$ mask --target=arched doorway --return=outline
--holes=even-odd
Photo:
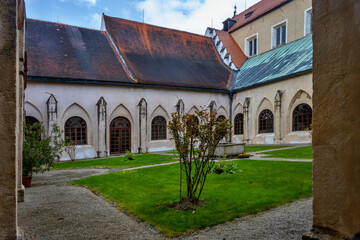
[[[130,122],[127,118],[123,117],[117,117],[111,122],[110,127],[110,154],[114,154],[125,153],[127,149],[128,150],[130,151],[131,147],[131,126]]]

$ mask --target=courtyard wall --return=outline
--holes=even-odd
[[[250,99],[248,109],[248,121],[245,120],[244,130],[244,134],[240,135],[233,135],[232,140],[234,142],[244,142],[250,144],[298,144],[311,143],[311,138],[308,132],[304,131],[292,131],[292,114],[296,106],[303,103],[312,107],[312,97],[313,93],[312,88],[312,75],[311,73],[271,83],[257,87],[243,90],[234,94],[232,107],[233,105],[233,118],[239,113],[244,113],[244,120],[246,117],[245,111],[246,98]],[[272,111],[274,118],[274,133],[259,133],[258,123],[258,119],[260,112],[265,109],[268,109]],[[281,91],[280,96],[277,91]],[[276,96],[281,97],[278,100]]]

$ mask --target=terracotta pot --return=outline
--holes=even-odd
[[[32,183],[32,176],[23,176],[22,179],[22,183],[24,186],[25,187],[31,187]]]

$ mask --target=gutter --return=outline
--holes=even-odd
[[[29,76],[28,75],[27,80],[33,82],[44,82],[65,83],[86,84],[107,85],[126,86],[130,87],[147,88],[161,88],[168,89],[187,90],[198,91],[209,92],[224,93],[228,93],[231,91],[227,89],[223,89],[201,88],[192,87],[174,86],[167,85],[147,84],[139,83],[133,82],[135,83],[119,82],[110,81],[88,80],[82,79],[64,78],[42,77]]]

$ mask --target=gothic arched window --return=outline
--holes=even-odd
[[[161,140],[166,139],[166,126],[167,124],[165,118],[161,116],[157,116],[152,120],[151,129],[151,139],[154,140]]]
[[[35,124],[36,123],[40,123],[39,120],[38,120],[34,117],[30,116],[26,116],[25,119],[26,124],[31,125]]]
[[[218,116],[216,120],[219,122],[221,122],[225,120],[227,118],[223,115],[219,115],[221,116]]]
[[[65,128],[64,126],[65,132],[65,139],[69,140],[73,145],[86,145],[87,143],[87,126],[85,120],[79,117],[70,117],[65,123]]]
[[[243,134],[243,115],[244,114],[240,113],[236,115],[234,121],[234,134],[237,135]]]
[[[194,134],[197,138],[198,137],[200,133],[199,129],[199,126],[200,122],[198,117],[197,116],[193,116],[193,124],[197,126],[197,128],[195,130]]]
[[[292,125],[292,130],[295,131],[303,131],[307,129],[310,129],[310,124],[312,124],[312,110],[310,106],[306,104],[300,104],[295,108],[293,112]]]
[[[259,116],[259,133],[272,133],[273,131],[273,114],[270,110],[266,109],[262,111]]]

